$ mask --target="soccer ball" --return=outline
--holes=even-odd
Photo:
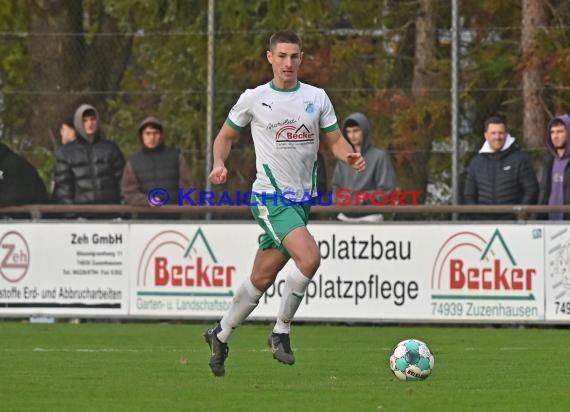
[[[434,357],[426,343],[416,339],[408,339],[398,343],[391,354],[389,362],[391,370],[398,379],[402,381],[423,380],[429,376],[434,366]]]

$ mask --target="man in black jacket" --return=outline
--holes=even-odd
[[[464,191],[464,203],[470,205],[480,204],[485,205],[531,205],[536,204],[538,195],[538,182],[530,161],[526,154],[521,151],[514,138],[507,133],[505,123],[500,117],[491,117],[485,121],[485,142],[479,152],[472,160],[469,165],[467,178]],[[478,216],[479,219],[514,219],[512,214],[490,214]]]
[[[99,126],[99,118],[96,109],[92,106],[83,104],[76,111],[74,115],[74,124],[77,134],[76,140],[60,147],[55,155],[56,159],[55,181],[53,199],[56,203],[65,204],[121,204],[120,182],[125,162],[122,154],[116,144],[106,139]]]
[[[0,207],[15,206],[29,204],[38,204],[47,203],[48,197],[46,188],[35,167],[22,157],[15,153],[2,143],[0,143]]]

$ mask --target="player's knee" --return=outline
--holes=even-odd
[[[321,258],[319,253],[315,253],[303,259],[298,266],[299,270],[307,277],[312,278],[315,273],[320,265]]]
[[[274,283],[275,279],[276,276],[269,275],[265,274],[253,274],[252,277],[252,284],[259,290],[263,292],[264,292]]]

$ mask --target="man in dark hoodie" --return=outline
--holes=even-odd
[[[24,158],[15,153],[2,143],[0,143],[0,207],[15,206],[29,204],[38,204],[47,203],[48,197],[46,188],[35,167]],[[30,217],[26,214],[16,217]]]
[[[464,203],[470,205],[531,205],[536,204],[538,193],[538,182],[530,161],[526,155],[515,142],[515,138],[506,132],[506,123],[499,117],[491,117],[485,121],[485,142],[477,154],[470,162],[464,190]],[[511,214],[484,214],[476,217],[482,219],[510,220],[515,216]]]
[[[93,106],[82,104],[76,111],[74,115],[74,124],[77,135],[76,140],[62,146],[56,152],[56,167],[54,179],[54,186],[53,199],[56,203],[65,204],[121,204],[120,182],[124,165],[124,157],[116,144],[106,139],[100,129],[98,113]]]
[[[122,194],[127,204],[135,206],[161,206],[165,204],[174,205],[179,205],[179,189],[183,189],[185,192],[194,187],[191,171],[183,155],[180,150],[166,146],[163,126],[159,119],[152,117],[147,117],[140,124],[138,130],[138,136],[143,148],[126,163],[121,183]],[[168,193],[169,199],[149,199],[149,192],[157,187],[165,190],[164,196]],[[156,214],[148,217],[158,218],[163,215]]]
[[[337,162],[333,175],[332,183],[333,187],[333,197],[335,201],[339,200],[336,190],[345,188],[352,190],[352,205],[355,205],[355,191],[367,191],[370,198],[374,192],[382,192],[387,195],[396,189],[396,175],[389,157],[387,153],[373,146],[369,121],[363,113],[353,113],[345,119],[343,126],[343,136],[351,145],[356,153],[361,153],[367,165],[365,171],[359,172],[343,162]],[[379,204],[386,200],[384,195],[377,195]],[[372,204],[369,200],[359,204]],[[349,193],[343,193],[344,197]],[[346,202],[346,198],[341,201]]]
[[[548,152],[544,159],[541,176],[538,204],[545,205],[570,205],[570,153],[568,137],[570,126],[570,116],[567,114],[553,118],[549,123],[546,136],[546,144]],[[570,220],[570,215],[561,213],[550,213],[548,217],[551,220]]]

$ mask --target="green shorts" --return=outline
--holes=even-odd
[[[282,242],[286,235],[296,228],[308,225],[307,224],[311,206],[310,202],[297,203],[281,202],[274,202],[270,197],[264,202],[261,195],[252,194],[250,201],[253,204],[258,204],[251,206],[252,215],[265,232],[261,237],[259,247],[260,250],[275,248],[281,252],[284,256],[290,257],[289,253],[282,244]]]

